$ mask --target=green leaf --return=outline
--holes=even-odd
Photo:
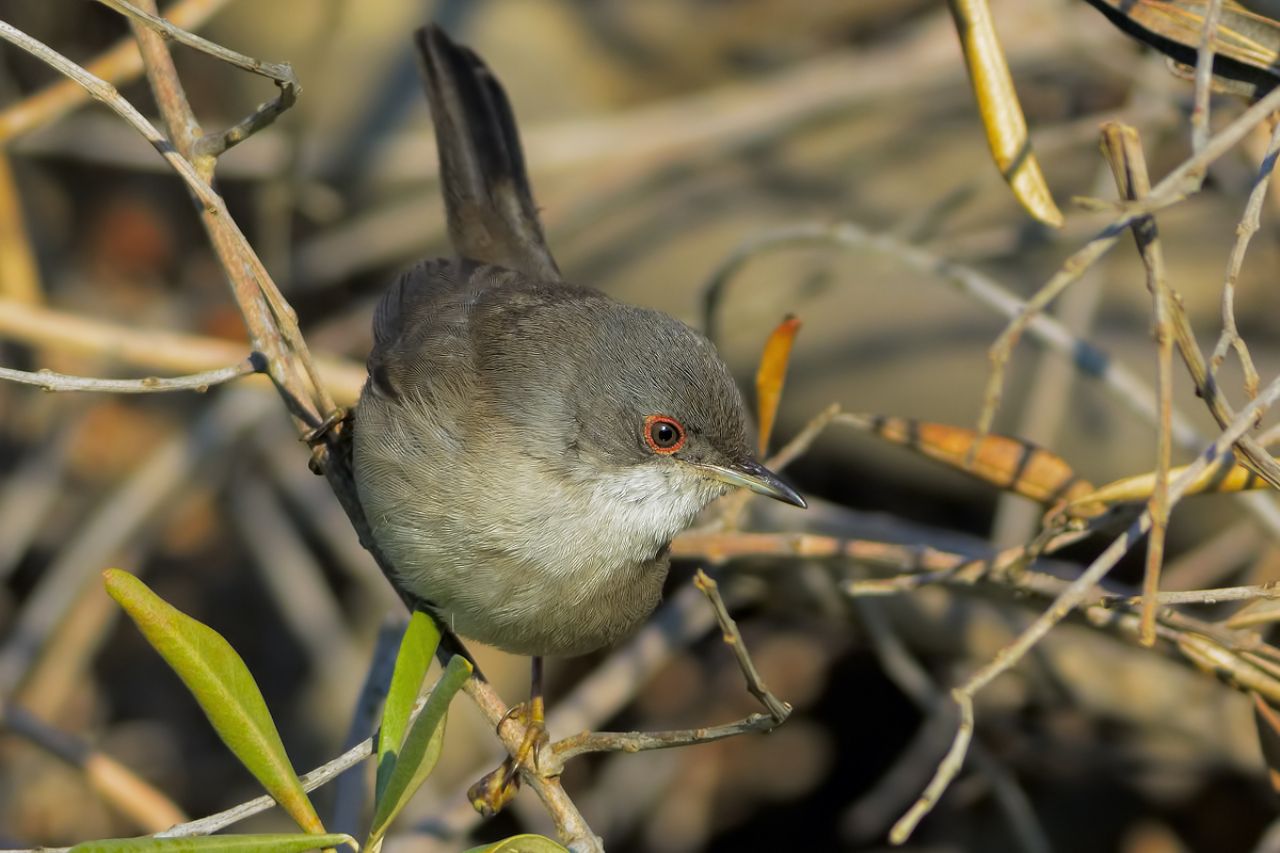
[[[414,704],[421,690],[426,673],[439,642],[440,634],[432,618],[424,612],[417,611],[412,614],[401,642],[384,708],[377,747],[377,774],[375,792],[375,803],[381,800],[402,745]]]
[[[529,834],[513,836],[493,844],[479,846],[468,849],[465,853],[568,853],[567,849],[558,843],[544,836]]]
[[[261,850],[276,853],[301,853],[308,850],[347,845],[358,852],[359,848],[354,838],[344,834],[294,834],[253,834],[202,836],[174,838],[145,837],[101,840],[82,843],[71,848],[72,853],[187,853],[256,853]]]
[[[116,568],[103,572],[107,593],[121,605],[149,642],[186,684],[224,743],[303,830],[309,833],[324,833],[324,828],[287,756],[274,723],[260,691],[242,659],[220,634],[165,603],[140,580]]]
[[[396,759],[382,795],[376,803],[374,820],[366,846],[374,848],[392,821],[432,771],[441,751],[445,717],[450,701],[472,672],[472,665],[460,655],[455,655],[450,660],[410,730]]]

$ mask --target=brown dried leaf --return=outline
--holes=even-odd
[[[761,453],[766,452],[778,409],[794,339],[801,325],[800,319],[788,314],[770,335],[763,350],[756,376],[757,417],[759,422],[759,445]]]
[[[976,431],[967,428],[886,416],[855,417],[847,421],[865,427],[885,439],[916,451],[1003,489],[1046,505],[1073,500],[1094,490],[1092,484],[1078,477],[1067,462],[1055,454],[1024,440],[990,433],[978,441]],[[972,449],[974,453],[972,467],[966,467],[965,460]]]

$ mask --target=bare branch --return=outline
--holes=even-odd
[[[12,300],[0,300],[0,337],[37,347],[51,347],[65,352],[91,355],[151,370],[179,372],[204,372],[236,360],[244,351],[244,343],[218,338],[192,335],[114,324],[106,321]],[[321,355],[316,358],[316,365],[326,387],[344,405],[352,404],[357,399],[366,374],[364,366],[350,360]]]
[[[134,394],[193,390],[202,393],[212,386],[226,383],[262,370],[263,366],[260,361],[251,356],[232,366],[179,377],[160,378],[156,377],[128,380],[75,376],[44,370],[32,372],[0,367],[0,379],[39,387],[44,390],[53,392],[76,391],[104,392]]]

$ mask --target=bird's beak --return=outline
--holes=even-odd
[[[711,464],[702,464],[698,465],[707,475],[730,485],[745,487],[758,494],[802,508],[808,506],[801,495],[774,473],[753,459],[740,462],[736,462],[731,466],[723,466]]]

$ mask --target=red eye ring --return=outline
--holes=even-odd
[[[669,455],[675,453],[684,446],[686,439],[685,431],[682,425],[675,419],[668,416],[655,414],[645,418],[642,434],[645,441],[651,451],[658,454]]]

